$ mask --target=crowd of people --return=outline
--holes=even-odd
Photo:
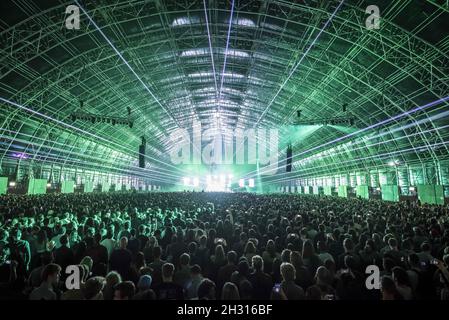
[[[63,194],[53,195],[0,195],[0,299],[63,300],[167,300],[214,300],[283,300],[372,299],[376,300],[449,299],[449,210],[447,206],[430,206],[412,202],[389,203],[375,200],[349,199],[311,195],[196,192],[154,193],[125,192],[118,193]],[[368,286],[366,268],[374,265],[380,269],[379,288]]]

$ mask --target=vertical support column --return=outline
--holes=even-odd
[[[437,185],[441,185],[443,184],[442,181],[441,168],[440,161],[437,161],[436,166],[435,164],[436,168],[436,173],[437,181]]]
[[[401,186],[410,186],[409,176],[408,173],[408,168],[406,167],[402,167],[404,168],[398,169],[398,185]]]
[[[422,164],[422,172],[423,180],[423,184],[428,184],[427,179],[427,175],[426,168],[424,164]]]
[[[351,173],[349,176],[349,186],[354,187],[357,185],[357,177],[356,173]]]
[[[439,163],[440,167],[441,183],[443,185],[448,185],[449,183],[449,168],[448,164],[443,164],[443,166],[442,167],[440,161]]]

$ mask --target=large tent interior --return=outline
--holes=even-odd
[[[15,0],[1,1],[0,146],[0,194],[48,193],[212,191],[268,193],[295,193],[394,200],[416,199],[433,204],[442,204],[449,198],[449,108],[449,6],[447,1],[429,0],[324,1],[318,0],[172,0],[84,1]]]

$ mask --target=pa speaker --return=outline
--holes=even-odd
[[[292,147],[290,146],[288,146],[286,156],[286,172],[291,172],[292,168]]]
[[[141,168],[145,168],[145,145],[143,144],[139,146],[139,167]]]

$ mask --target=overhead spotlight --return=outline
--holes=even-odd
[[[344,105],[343,103],[342,110],[344,112],[348,111],[347,110],[347,108],[348,104],[346,102]]]
[[[390,161],[389,160],[388,165],[394,167],[400,164],[401,163],[397,160],[392,160],[394,161]]]
[[[9,187],[15,187],[16,186],[16,182],[12,181],[9,183]]]
[[[254,179],[249,179],[249,187],[253,188],[255,186]]]
[[[51,188],[52,184],[51,183],[47,183],[47,186],[46,184],[47,188]]]
[[[245,182],[244,179],[239,179],[239,187],[242,188],[245,186]]]

